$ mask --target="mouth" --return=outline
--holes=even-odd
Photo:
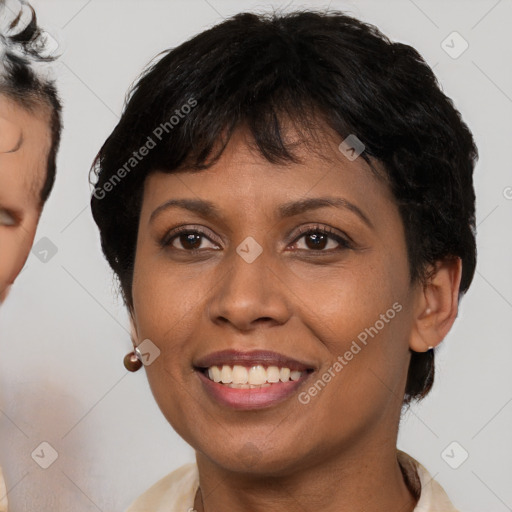
[[[242,352],[231,350],[213,353],[196,362],[194,367],[207,393],[219,403],[237,409],[251,409],[268,407],[289,398],[315,370],[312,364],[304,363],[273,352],[263,351]]]
[[[287,367],[270,366],[266,368],[265,366],[259,364],[248,367],[237,365],[232,366],[228,365],[216,366],[201,370],[208,379],[214,382],[228,387],[238,389],[252,389],[270,386],[274,384],[300,380],[299,379],[306,373],[314,371],[310,369],[303,371],[292,370]]]

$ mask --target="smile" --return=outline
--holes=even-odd
[[[194,367],[206,392],[216,403],[236,409],[256,409],[269,407],[285,400],[295,393],[297,389],[307,379],[314,370],[312,366],[273,352],[263,351],[242,352],[233,350],[228,350],[215,353],[197,361]]]
[[[266,368],[262,365],[256,365],[249,367],[238,365],[231,366],[229,365],[222,365],[222,367],[217,366],[213,366],[207,369],[206,375],[214,382],[224,384],[231,388],[246,389],[251,389],[263,387],[281,382],[298,381],[305,372],[295,370],[285,367],[270,366]]]

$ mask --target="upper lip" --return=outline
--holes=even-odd
[[[228,349],[208,354],[194,362],[194,367],[198,369],[208,368],[212,366],[232,365],[252,366],[256,365],[269,366],[285,367],[291,370],[302,371],[310,370],[314,369],[314,365],[294,359],[285,355],[270,351],[265,350],[241,351],[233,349]]]

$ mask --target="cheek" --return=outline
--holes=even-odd
[[[4,227],[0,227],[0,289],[4,289],[8,285],[12,283],[21,271],[28,257],[34,236],[34,232],[29,232],[25,231],[20,228],[14,229]]]
[[[165,383],[174,377],[181,379],[188,368],[182,362],[191,360],[191,341],[194,337],[193,333],[202,322],[200,315],[207,313],[202,305],[205,299],[205,276],[200,274],[194,277],[186,274],[186,270],[177,267],[171,268],[164,258],[157,257],[141,244],[137,250],[133,279],[132,292],[135,320],[139,342],[149,339],[159,348],[160,354],[157,360],[146,368],[152,386],[160,382]]]
[[[178,268],[171,272],[169,268],[162,268],[148,260],[143,263],[136,262],[134,272],[132,292],[136,321],[138,329],[138,334],[141,339],[154,337],[155,339],[167,342],[179,338],[173,334],[175,330],[187,325],[187,320],[197,309],[197,302],[204,290],[204,285],[200,279],[187,281],[180,277]]]
[[[141,251],[135,263],[132,291],[135,321],[139,343],[147,338],[158,347],[159,355],[150,365],[145,367],[147,378],[153,395],[162,413],[177,432],[187,441],[192,442],[188,425],[193,422],[193,418],[201,416],[201,411],[194,400],[190,400],[186,382],[192,371],[188,364],[192,357],[191,352],[192,348],[188,342],[191,338],[194,328],[200,320],[198,316],[203,288],[200,279],[184,280],[179,271],[170,273],[168,269],[161,267],[149,258],[145,259]]]
[[[318,377],[322,382],[306,391],[307,396],[303,395],[304,404],[316,402],[315,418],[321,423],[332,421],[334,416],[340,425],[350,423],[357,425],[367,423],[385,413],[390,402],[400,401],[409,359],[408,338],[411,328],[410,313],[408,309],[409,279],[406,252],[369,255],[366,260],[357,266],[343,269],[315,282],[311,279],[296,280],[293,288],[294,294],[302,299],[304,314],[302,318],[323,346],[325,363]],[[336,407],[325,407],[327,403],[336,404]],[[352,419],[347,419],[347,410],[352,415]]]
[[[393,305],[398,302],[402,307],[408,292],[408,272],[406,256],[399,254],[387,253],[383,251],[374,251],[357,257],[357,263],[321,270],[314,268],[293,269],[293,272],[285,273],[280,278],[287,282],[285,288],[291,291],[290,298],[297,297],[296,304],[302,319],[325,345],[332,355],[342,354],[359,335],[364,340],[366,330],[378,322],[379,334],[386,338],[394,319],[400,317]]]

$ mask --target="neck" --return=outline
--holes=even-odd
[[[196,496],[194,507],[197,512],[218,512],[228,510],[249,510],[253,512],[282,512],[282,510],[321,510],[325,512],[355,511],[378,512],[413,512],[417,499],[406,483],[398,462],[395,443],[386,446],[380,445],[373,447],[354,447],[305,467],[287,471],[281,476],[240,473],[222,468],[198,452],[196,454],[200,478],[200,488]]]

